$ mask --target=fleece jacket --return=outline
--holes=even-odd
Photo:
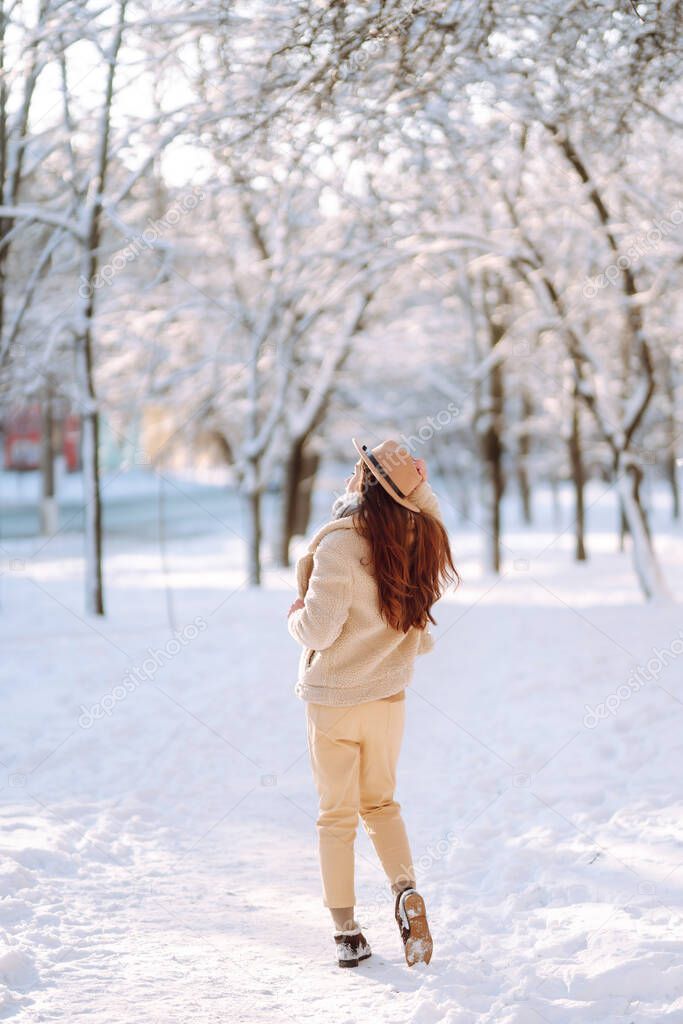
[[[295,692],[302,700],[326,705],[350,706],[387,697],[405,688],[412,680],[415,657],[432,649],[434,641],[429,630],[412,627],[405,633],[390,626],[381,615],[378,590],[372,570],[370,543],[355,529],[353,516],[349,515],[328,523],[315,534],[306,553],[297,563],[297,585],[305,606],[288,616],[289,633],[303,646]],[[423,481],[409,496],[424,512],[441,519],[438,500],[427,481]]]

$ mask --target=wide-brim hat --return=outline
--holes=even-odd
[[[353,437],[353,443],[362,460],[383,488],[396,502],[413,512],[420,513],[420,508],[409,500],[409,496],[423,480],[415,465],[415,460],[406,447],[393,440],[386,440],[372,450]]]

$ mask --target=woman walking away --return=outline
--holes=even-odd
[[[317,532],[296,568],[300,598],[289,608],[289,633],[303,646],[296,692],[307,704],[308,747],[321,808],[317,822],[324,904],[329,908],[334,922],[336,951],[340,967],[355,967],[372,952],[355,919],[354,846],[359,813],[376,850],[395,896],[395,913],[408,965],[431,961],[432,945],[423,898],[418,892],[406,830],[394,794],[398,758],[405,718],[405,689],[411,681],[415,656],[430,650],[434,642],[428,627],[432,607],[447,584],[458,579],[436,497],[427,481],[427,466],[394,441],[386,441],[372,450],[353,439],[360,457],[343,497],[335,503],[332,520]]]

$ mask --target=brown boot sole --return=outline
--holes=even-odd
[[[408,966],[412,966],[418,963],[428,964],[431,960],[433,949],[433,943],[429,929],[424,901],[418,893],[411,893],[405,899],[403,905],[410,929],[410,935],[405,941],[405,956]]]
[[[353,968],[358,967],[359,963],[365,960],[369,959],[372,954],[373,953],[369,952],[361,956],[356,959],[346,960],[338,960],[338,966],[341,968]]]

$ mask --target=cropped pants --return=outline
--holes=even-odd
[[[348,707],[335,707],[312,703],[307,703],[307,722],[308,744],[314,779],[321,800],[317,824],[324,905],[331,908],[346,908],[355,906],[354,867],[354,846],[359,814],[372,841],[390,883],[396,886],[414,880],[411,852],[399,805],[394,798],[397,764],[405,721],[405,700],[403,691],[396,696]]]

